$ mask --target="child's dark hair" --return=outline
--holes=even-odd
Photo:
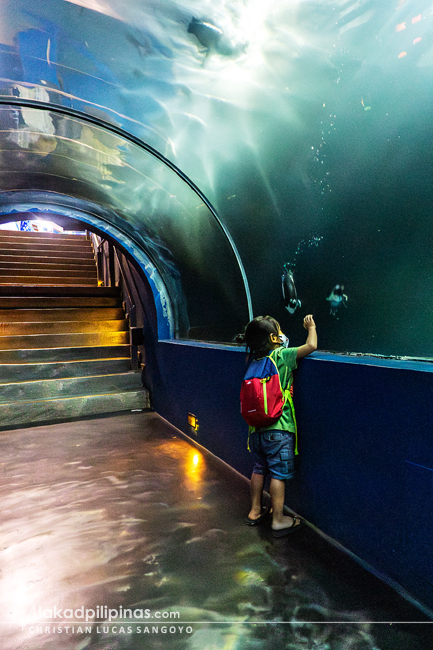
[[[272,316],[259,316],[250,321],[245,329],[244,340],[250,355],[255,358],[259,358],[267,355],[273,348],[273,346],[270,340],[270,334],[274,334],[278,336],[280,329],[279,323]]]

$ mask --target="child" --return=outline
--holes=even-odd
[[[251,526],[258,525],[269,513],[269,508],[262,508],[262,498],[265,476],[269,473],[271,477],[269,490],[271,495],[272,513],[272,529],[274,537],[282,537],[295,530],[301,525],[300,517],[290,517],[283,514],[285,495],[285,480],[293,478],[294,472],[294,442],[296,427],[292,405],[286,399],[281,417],[274,424],[260,429],[250,428],[250,448],[254,455],[255,462],[251,479],[251,492],[252,506],[245,523]],[[288,341],[282,332],[279,323],[270,316],[258,317],[252,320],[246,327],[244,338],[250,354],[257,359],[270,354],[276,363],[283,390],[290,388],[293,380],[292,372],[297,366],[297,360],[307,356],[317,349],[317,340],[316,327],[312,315],[308,315],[304,318],[303,325],[308,332],[306,343],[298,348],[286,348]],[[286,385],[282,384],[286,378]]]

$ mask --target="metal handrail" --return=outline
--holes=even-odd
[[[128,280],[123,270],[121,262],[118,253],[117,248],[113,245],[113,249],[115,257],[117,261],[119,270],[122,276],[124,283],[131,308],[136,309],[135,302],[132,297],[132,291]]]
[[[103,246],[106,242],[113,247],[113,251],[118,267],[123,279],[124,285],[126,289],[127,297],[132,308],[136,309],[135,301],[132,295],[132,290],[128,279],[124,271],[118,252],[117,247],[110,241],[101,237],[101,241],[97,245],[98,252]],[[92,233],[93,237],[98,237],[97,233]],[[109,279],[113,282],[113,277]]]

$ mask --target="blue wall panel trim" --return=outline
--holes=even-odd
[[[405,588],[429,608],[433,610],[433,574],[426,576],[420,567],[430,567],[432,563],[424,555],[429,547],[423,540],[431,538],[432,492],[423,473],[433,466],[432,426],[433,418],[433,376],[431,364],[421,362],[332,355],[325,353],[316,353],[300,362],[294,381],[294,398],[299,426],[299,454],[296,479],[288,484],[287,504],[363,560]],[[239,413],[239,391],[245,369],[245,349],[228,346],[176,341],[158,341],[157,346],[157,367],[153,368],[155,410],[180,429],[246,476],[251,476],[252,460],[247,448],[247,427]],[[187,424],[188,411],[197,416],[200,427],[196,435]],[[415,499],[417,512],[429,514],[413,518],[411,512]],[[407,468],[418,466],[423,477]]]
[[[209,343],[204,341],[182,340],[178,340],[172,339],[168,340],[161,340],[160,338],[160,343],[169,344],[176,346],[185,346],[191,348],[195,348],[199,347],[208,349],[219,350],[223,350],[230,351],[234,353],[242,353],[245,359],[246,355],[245,348],[237,346],[230,345],[217,343]]]
[[[407,357],[384,357],[362,354],[341,354],[325,352],[315,352],[313,358],[316,360],[324,360],[330,362],[354,364],[399,369],[413,370],[421,372],[433,372],[433,361],[430,359],[418,359]]]

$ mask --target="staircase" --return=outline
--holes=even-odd
[[[118,288],[98,287],[95,259],[91,243],[84,236],[29,232],[0,231],[0,429],[127,410],[149,408],[148,392],[141,387],[140,373],[131,371],[129,328]]]

